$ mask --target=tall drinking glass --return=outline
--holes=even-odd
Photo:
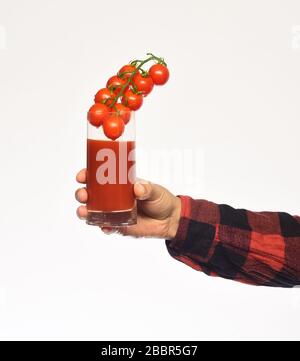
[[[112,227],[126,226],[136,224],[137,213],[135,196],[133,187],[136,179],[135,162],[135,113],[131,111],[131,116],[130,121],[126,124],[124,132],[122,136],[116,140],[112,140],[106,137],[102,126],[98,128],[92,125],[88,121],[87,147],[87,181],[88,201],[87,206],[88,212],[87,223],[90,225]]]

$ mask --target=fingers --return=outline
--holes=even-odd
[[[138,215],[137,218],[137,224],[129,226],[113,227],[101,227],[101,229],[105,234],[109,235],[114,234],[139,238],[142,237],[148,237],[155,236],[158,238],[162,238],[164,235],[162,222],[154,220],[144,216]]]
[[[131,226],[129,227],[101,227],[102,232],[107,235],[118,235],[129,236],[138,237],[138,232],[136,232],[136,230],[137,226]]]
[[[120,228],[116,227],[115,228],[109,227],[101,227],[102,232],[106,234],[107,235],[117,234],[121,234]]]
[[[76,191],[75,196],[76,200],[80,202],[81,203],[86,203],[88,199],[88,194],[86,189],[85,188],[81,188]],[[83,220],[87,218],[88,214],[87,207],[85,206],[81,206],[77,208],[77,216],[81,219]],[[87,174],[86,173],[86,169],[82,169],[77,175],[76,178],[77,182],[82,183],[82,184],[86,183]]]
[[[77,208],[77,216],[82,220],[86,219],[88,215],[87,207],[85,206],[81,206]]]
[[[81,203],[87,203],[88,199],[88,193],[86,189],[87,188],[81,188],[76,191],[75,196],[76,200]]]
[[[77,174],[76,179],[78,183],[80,183],[85,184],[87,180],[87,170],[85,169],[83,169]]]
[[[164,191],[164,188],[158,185],[149,182],[143,181],[139,181],[135,184],[134,189],[134,191],[137,198],[138,199],[140,200],[155,201],[161,198]]]

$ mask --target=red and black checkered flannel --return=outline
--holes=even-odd
[[[300,217],[278,212],[253,212],[242,209],[235,209],[227,205],[219,205],[203,200],[195,200],[186,196],[181,196],[182,204],[181,218],[176,238],[166,241],[169,252],[173,257],[197,270],[202,271],[211,276],[217,276],[242,282],[247,284],[280,287],[293,287],[300,284]]]

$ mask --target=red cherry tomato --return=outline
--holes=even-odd
[[[164,85],[169,79],[169,71],[167,67],[161,64],[156,64],[152,66],[149,71],[149,74],[153,81],[155,85]]]
[[[105,135],[109,138],[113,140],[115,140],[121,136],[123,134],[125,127],[123,119],[120,116],[113,114],[105,120],[103,124],[103,130]]]
[[[143,103],[143,98],[141,95],[133,93],[132,90],[128,89],[124,94],[124,95],[122,98],[122,104],[135,111],[136,110],[140,109]]]
[[[115,95],[113,92],[106,88],[102,88],[104,89],[99,90],[95,96],[95,103],[102,103],[109,106],[110,105],[111,105],[114,100],[115,96]]]
[[[88,120],[90,123],[92,125],[96,127],[100,127],[103,123],[108,117],[110,113],[110,109],[104,104],[95,103],[89,110],[88,115]]]
[[[117,76],[112,76],[108,81],[106,86],[109,90],[113,91],[117,96],[119,94],[122,88],[126,83],[126,80],[122,79],[121,78]]]
[[[151,77],[147,75],[148,76],[144,76],[139,73],[137,73],[133,78],[133,82],[137,89],[142,95],[147,96],[152,90],[154,86],[154,83]]]
[[[123,120],[125,124],[126,125],[129,121],[131,117],[131,110],[127,107],[122,104],[119,103],[115,105],[115,109],[112,109],[112,112],[116,111],[116,112]]]
[[[124,66],[119,70],[118,75],[118,76],[122,78],[123,79],[128,79],[136,69],[136,67],[132,65],[129,64]]]

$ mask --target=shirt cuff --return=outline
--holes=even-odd
[[[208,242],[211,243],[215,239],[217,231],[217,226],[220,221],[220,213],[216,204],[205,200],[195,200],[188,196],[184,196],[180,195],[181,203],[181,212],[179,224],[177,232],[174,238],[166,241],[168,248],[171,247],[179,252],[186,251],[190,248],[188,244],[191,241],[197,241],[198,248],[204,247],[207,248]]]
[[[191,207],[191,203],[192,199],[191,198],[187,196],[179,195],[178,198],[180,198],[181,202],[181,211],[179,223],[177,231],[175,237],[168,241],[171,242],[173,246],[174,245],[178,243],[179,243],[186,238],[188,232],[188,228],[190,217]]]

